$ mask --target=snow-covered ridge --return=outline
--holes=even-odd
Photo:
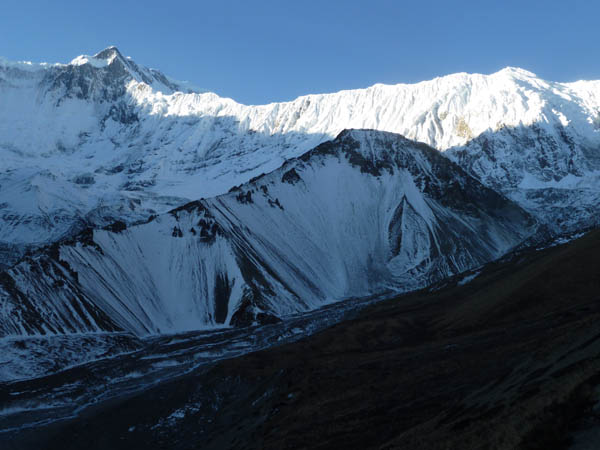
[[[253,106],[248,106],[214,95],[181,94],[167,95],[156,94],[133,85],[130,89],[136,102],[141,105],[153,104],[153,113],[174,116],[212,115],[236,117],[244,129],[271,134],[292,132],[325,133],[335,137],[344,128],[376,129],[398,133],[442,150],[463,144],[486,131],[497,131],[505,127],[527,126],[536,123],[571,125],[587,136],[595,136],[594,128],[588,126],[595,122],[600,112],[600,81],[581,81],[573,83],[548,82],[525,70],[509,67],[491,75],[459,73],[414,84],[375,85],[365,89],[345,90],[330,94],[317,94],[302,96],[292,101]]]
[[[70,61],[70,63],[57,63],[22,61],[12,61],[0,56],[0,68],[4,69],[8,69],[10,68],[19,70],[36,71],[46,70],[59,67],[66,67],[70,65],[76,66],[88,64],[98,68],[105,67],[114,61],[118,53],[114,53],[106,58],[97,57],[98,54],[93,56],[87,55],[80,55]],[[111,50],[119,50],[114,46],[109,46],[102,53]]]
[[[432,148],[389,133],[351,129],[267,174],[233,189],[230,193],[188,204],[141,225],[127,227],[120,222],[106,230],[90,230],[70,242],[52,246],[43,253],[27,258],[0,276],[0,335],[56,334],[124,330],[140,335],[200,329],[225,325],[244,325],[317,308],[330,302],[392,290],[403,291],[418,288],[499,257],[531,236],[538,229],[534,220],[517,205],[484,186]]]
[[[12,62],[0,56],[0,71],[11,72],[7,78],[13,77],[18,78],[18,71],[37,73],[43,77],[52,77],[61,72],[82,66],[88,66],[98,69],[105,69],[113,64],[117,66],[121,65],[128,71],[130,76],[134,79],[149,83],[156,90],[169,93],[176,92],[199,92],[190,88],[190,84],[186,82],[178,82],[154,69],[150,69],[136,64],[131,58],[123,56],[115,46],[111,46],[94,55],[79,55],[68,63],[36,63],[28,61],[22,61]]]
[[[64,66],[64,64],[56,63],[51,64],[43,62],[44,63],[36,63],[28,61],[12,61],[0,56],[0,68],[4,70],[11,69],[17,69],[27,71],[33,71],[46,69],[50,67],[57,67]]]
[[[459,73],[415,84],[381,85],[330,94],[307,95],[289,102],[249,106],[209,93],[193,92],[155,70],[142,67],[111,46],[95,55],[76,58],[73,64],[36,66],[0,64],[0,186],[0,252],[50,242],[89,225],[103,225],[117,219],[134,222],[197,198],[215,196],[258,175],[273,170],[347,128],[372,129],[399,133],[447,152],[448,156],[488,185],[509,195],[549,224],[563,229],[577,227],[580,220],[594,220],[598,196],[597,174],[600,169],[600,81],[561,83],[545,81],[522,69],[508,68],[491,75]]]

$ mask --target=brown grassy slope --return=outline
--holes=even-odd
[[[565,429],[586,401],[587,384],[595,384],[600,362],[600,232],[595,232],[569,245],[523,255],[510,262],[493,264],[470,284],[430,293],[421,292],[375,306],[353,321],[344,323],[301,342],[223,363],[217,370],[224,377],[236,374],[255,380],[272,379],[273,391],[264,422],[253,434],[268,448],[468,448],[561,448],[565,441]],[[250,444],[253,439],[240,439],[236,442],[223,442],[217,431],[214,447]],[[220,431],[227,436],[227,424],[225,420]],[[575,405],[574,412],[567,405]]]

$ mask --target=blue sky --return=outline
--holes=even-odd
[[[414,82],[460,71],[490,73],[508,65],[522,67],[551,80],[600,79],[600,34],[597,23],[600,16],[600,2],[574,0],[568,1],[392,1],[382,0],[360,1],[270,1],[197,1],[163,0],[129,1],[52,1],[2,0],[0,19],[0,56],[13,60],[67,62],[80,54],[92,54],[112,44],[137,62],[160,70],[174,78],[190,81],[199,86],[245,103],[255,104],[292,99],[300,95],[363,87],[376,83]]]

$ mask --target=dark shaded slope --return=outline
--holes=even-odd
[[[538,449],[567,448],[569,431],[597,403],[600,378],[600,232],[596,231],[572,243],[538,252],[528,251],[509,260],[488,265],[473,282],[459,287],[456,280],[436,292],[423,291],[376,305],[355,318],[299,342],[220,363],[209,370],[161,386],[136,397],[101,406],[78,421],[21,436],[34,448],[197,448],[209,449],[238,448],[293,448]],[[25,442],[18,442],[18,448],[26,448]]]

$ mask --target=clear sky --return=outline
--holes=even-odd
[[[97,0],[2,0],[0,11],[0,56],[13,60],[67,62],[80,54],[93,54],[110,45],[115,45],[138,63],[158,69],[170,76],[249,104],[265,103],[292,99],[300,95],[364,87],[377,83],[414,82],[460,71],[490,73],[509,65],[524,68],[550,80],[600,79],[600,2],[591,0],[547,1],[528,0],[472,1],[304,0],[300,1],[238,0],[187,1],[181,0]]]

